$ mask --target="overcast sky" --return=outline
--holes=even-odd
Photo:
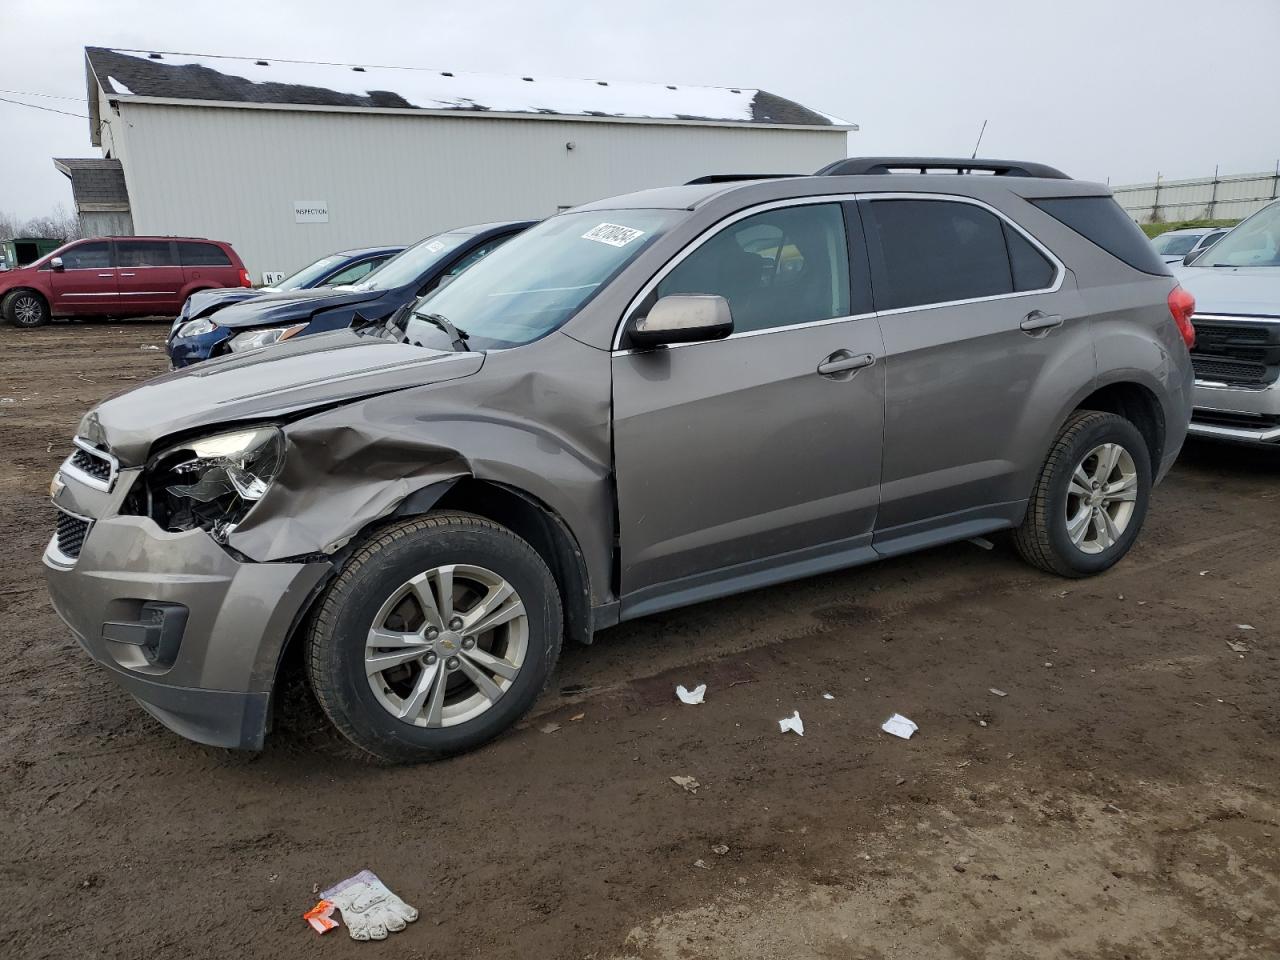
[[[0,96],[83,114],[85,103],[12,93],[84,96],[83,46],[95,45],[272,58],[290,58],[512,74],[759,87],[861,125],[848,142],[851,155],[896,154],[969,155],[983,120],[989,120],[981,154],[1049,162],[1077,177],[1123,183],[1183,177],[1274,169],[1280,150],[1275,94],[1279,78],[1280,0],[1069,0],[813,0],[706,2],[688,0],[585,4],[579,0],[366,0],[182,0],[0,0]],[[86,121],[0,102],[0,209],[25,216],[47,213],[58,201],[71,206],[69,183],[49,162],[52,156],[95,156]]]

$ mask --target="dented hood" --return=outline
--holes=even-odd
[[[244,302],[234,303],[218,311],[216,323],[220,326],[238,329],[309,321],[316,312],[346,306],[354,306],[381,298],[387,294],[387,290],[346,287],[323,288],[262,294]]]
[[[124,465],[140,465],[156,441],[203,427],[215,430],[239,421],[258,420],[471,375],[483,366],[484,354],[440,351],[343,330],[331,334],[313,335],[257,351],[215,359],[165,375],[108,398],[83,418],[78,434],[94,442],[105,443]]]

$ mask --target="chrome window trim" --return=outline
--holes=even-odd
[[[966,203],[988,211],[1010,226],[1051,262],[1055,269],[1053,283],[1043,288],[958,300],[924,304],[737,333],[723,339],[728,340],[765,333],[786,331],[812,326],[954,306],[1039,295],[1058,292],[1065,281],[1066,267],[1052,251],[1014,220],[993,206],[976,198],[959,195],[928,192],[895,191],[845,194],[829,194],[791,198],[766,202],[743,209],[709,227],[663,266],[629,302],[615,331],[611,349],[614,355],[629,355],[635,351],[619,347],[627,322],[639,305],[668,274],[710,238],[734,223],[758,213],[784,207],[867,200],[931,200]],[[696,344],[669,344],[668,349]]]
[[[107,461],[110,469],[108,478],[104,481],[85,472],[73,465],[72,460],[74,453],[68,456],[60,468],[59,472],[72,477],[83,484],[108,493],[113,487],[119,472],[119,463],[116,457],[92,445],[77,436],[73,441],[75,446],[96,457]],[[63,510],[64,514],[71,512]]]

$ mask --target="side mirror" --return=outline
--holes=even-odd
[[[663,297],[655,303],[646,316],[633,318],[629,323],[627,331],[631,344],[637,347],[650,347],[668,344],[704,341],[724,338],[733,332],[733,322],[730,308],[726,298],[717,295],[681,294]]]
[[[58,271],[62,271],[64,268],[64,263],[62,257],[53,257],[49,262],[51,269]]]
[[[1181,265],[1188,266],[1203,253],[1206,248],[1201,248],[1187,253],[1181,260]]]

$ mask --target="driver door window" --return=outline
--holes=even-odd
[[[849,258],[842,209],[835,203],[780,208],[759,213],[727,226],[696,249],[659,282],[655,299],[674,294],[713,294],[725,297],[733,313],[735,333],[765,330],[850,315]]]

